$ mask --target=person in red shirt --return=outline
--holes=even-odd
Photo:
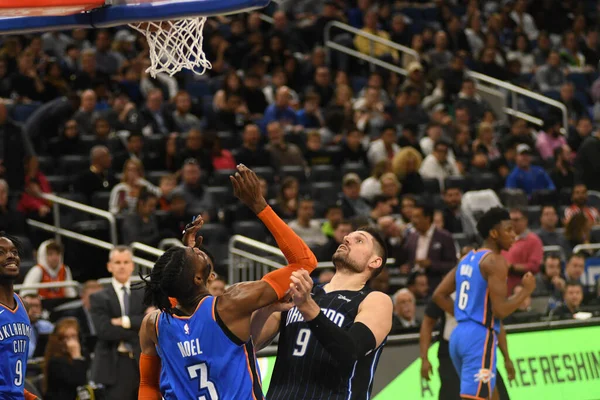
[[[25,189],[17,206],[17,210],[29,216],[44,218],[51,213],[50,202],[38,196],[42,193],[49,193],[52,191],[50,185],[47,180],[45,175],[39,170],[39,163],[37,157],[32,156],[27,159],[25,163],[26,174],[25,177]]]
[[[587,188],[585,184],[576,184],[573,188],[571,198],[572,204],[565,210],[564,221],[565,226],[575,214],[582,213],[594,224],[598,224],[600,221],[600,212],[594,207],[587,205],[588,197]]]
[[[509,263],[509,268],[507,284],[507,295],[512,295],[514,286],[521,282],[522,277],[525,273],[530,272],[534,275],[540,271],[541,266],[543,259],[543,244],[539,236],[528,229],[528,221],[527,214],[516,208],[510,211],[510,217],[513,224],[514,230],[517,236],[515,242],[508,251],[503,251],[503,254]]]

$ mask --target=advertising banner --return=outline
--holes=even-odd
[[[508,335],[509,350],[516,372],[516,379],[507,385],[511,400],[528,400],[533,399],[556,400],[600,400],[600,326],[583,327],[520,333],[512,333]],[[374,400],[421,399],[437,399],[440,383],[437,371],[437,343],[429,349],[429,359],[435,371],[430,382],[422,381],[420,377],[420,359],[415,358],[413,349],[407,349],[417,344],[406,346],[387,346],[377,371]],[[259,358],[265,394],[268,389],[272,370],[275,362],[275,357]],[[507,378],[502,355],[498,349],[498,369],[506,382]],[[413,358],[409,361],[400,363],[396,360],[404,355]],[[382,379],[381,374],[389,375],[391,369],[396,377]],[[399,352],[393,357],[385,357],[386,352]]]

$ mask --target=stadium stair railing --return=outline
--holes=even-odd
[[[374,47],[374,43],[382,44],[403,53],[419,59],[419,55],[413,50],[407,47],[394,42],[363,31],[346,24],[336,21],[331,21],[326,26],[324,32],[324,44],[328,52],[335,50],[348,55],[358,58],[367,62],[374,66],[378,66],[405,76],[408,74],[407,70],[401,67],[379,59],[373,56]],[[504,91],[510,94],[510,107],[504,107],[505,114],[524,119],[529,122],[543,127],[543,122],[541,119],[518,110],[518,97],[521,96],[540,102],[552,107],[560,109],[562,116],[562,122],[564,133],[568,132],[568,115],[566,106],[562,103],[549,97],[541,95],[513,84],[473,71],[467,70],[467,76],[486,85],[478,85],[478,89],[487,94],[493,94],[488,91],[494,89]],[[363,37],[370,40],[371,46],[371,54],[369,55],[362,53],[353,48],[337,42],[332,37],[331,32],[332,28]]]

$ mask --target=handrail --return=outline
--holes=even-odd
[[[467,71],[467,75],[471,78],[495,85],[508,90],[514,93],[519,94],[560,109],[563,117],[563,128],[565,129],[565,133],[568,132],[568,114],[566,106],[562,103],[546,96],[541,95],[530,90],[525,89],[521,87],[474,71]],[[513,110],[517,104],[513,104]]]
[[[370,40],[384,45],[415,57],[419,59],[420,57],[417,52],[412,49],[394,42],[360,30],[338,21],[332,21],[325,25],[324,36],[324,44],[327,49],[332,49],[361,59],[370,63],[400,74],[407,76],[407,70],[378,59],[370,55],[366,55],[346,46],[344,46],[331,40],[331,29],[332,27],[364,37]],[[543,121],[537,118],[521,112],[517,108],[517,94],[527,97],[560,109],[562,114],[563,125],[564,133],[568,132],[568,114],[566,106],[562,103],[553,99],[504,81],[473,71],[466,71],[467,76],[476,80],[502,88],[511,92],[511,107],[505,110],[508,114],[519,117],[538,125],[543,125]],[[528,118],[523,118],[524,114]],[[374,50],[371,46],[371,52]]]
[[[278,248],[264,243],[250,238],[245,236],[239,235],[233,235],[230,239],[230,244],[234,242],[234,241],[238,241],[244,244],[257,247],[258,248],[273,255],[284,257],[283,252]]]
[[[14,291],[27,290],[50,289],[57,288],[69,287],[73,287],[80,288],[80,283],[73,280],[68,281],[52,282],[38,283],[26,284],[28,285],[22,284],[18,284],[14,285]]]
[[[164,251],[140,242],[133,242],[128,246],[133,250],[138,250],[159,257],[164,253]]]
[[[31,219],[27,219],[27,224],[36,228],[64,236],[81,242],[105,249],[110,251],[116,246],[111,243],[107,242],[69,230]],[[134,263],[149,268],[153,268],[154,263],[148,260],[139,257],[133,256]]]
[[[325,25],[324,34],[325,43],[330,42],[330,30],[334,27],[366,38],[373,42],[377,42],[386,46],[410,55],[411,55],[417,59],[421,58],[416,51],[409,47],[401,45],[397,43],[380,37],[359,29],[353,27],[347,24],[342,23],[338,21],[331,21]]]
[[[83,285],[78,281],[70,280],[71,281],[49,282],[45,283],[27,284],[29,285],[22,284],[18,284],[14,285],[14,291],[29,290],[33,290],[49,288],[75,287],[79,288]],[[102,278],[97,280],[98,283],[104,286],[112,284],[112,278],[108,277],[109,278]],[[137,282],[141,282],[143,280],[138,276],[132,275],[129,281],[133,283]],[[77,297],[72,299],[77,300]]]
[[[58,225],[56,226],[59,227],[59,215],[58,205],[61,205],[104,218],[108,220],[110,227],[109,233],[112,244],[117,245],[118,244],[117,235],[117,224],[115,216],[110,212],[96,208],[64,198],[55,195],[50,193],[42,193],[40,197],[52,202],[55,221]]]
[[[165,238],[167,239],[162,239],[159,243],[158,247],[160,250],[164,250],[166,246],[172,247],[177,246],[179,247],[184,246],[181,240],[173,238]]]
[[[341,45],[332,41],[328,41],[330,42],[325,42],[325,46],[343,53],[350,55],[368,62],[404,76],[408,76],[408,71],[403,68],[397,66],[388,62],[379,59],[372,56],[366,55],[355,50]]]
[[[595,243],[591,244],[581,244],[574,247],[572,253],[575,254],[583,250],[600,250],[600,243]]]

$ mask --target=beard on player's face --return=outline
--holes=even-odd
[[[345,270],[353,272],[358,273],[362,272],[362,269],[359,264],[355,260],[351,258],[347,252],[336,251],[332,257],[332,261],[337,271],[338,270]]]

